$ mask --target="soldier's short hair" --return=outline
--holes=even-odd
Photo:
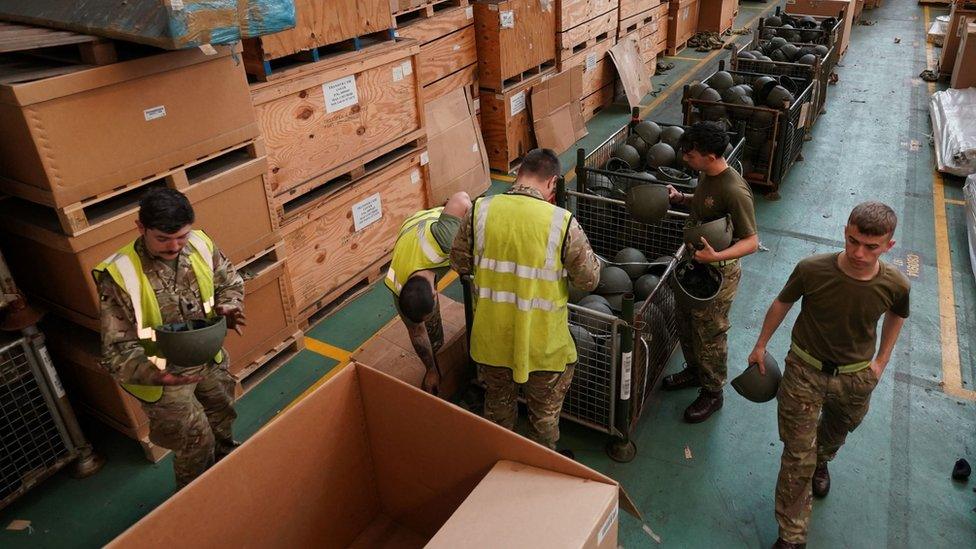
[[[187,225],[192,224],[195,220],[195,215],[192,205],[186,196],[178,190],[163,187],[155,187],[146,192],[140,199],[139,220],[145,228],[157,230],[169,234],[175,233]]]
[[[547,180],[552,177],[561,175],[561,168],[558,156],[552,149],[544,148],[537,148],[528,152],[523,159],[517,175],[522,176],[523,174],[534,176],[540,179]]]
[[[424,278],[420,276],[411,276],[401,289],[398,300],[399,309],[411,322],[418,323],[424,322],[427,316],[433,312],[435,304],[434,294],[430,283]]]
[[[863,234],[875,236],[893,235],[897,225],[897,217],[892,208],[883,203],[875,201],[868,201],[857,205],[852,211],[848,220],[848,225],[853,225]]]
[[[723,157],[730,140],[723,124],[712,121],[696,122],[686,130],[679,139],[680,152],[690,152],[695,149],[701,154],[713,154],[717,157]]]

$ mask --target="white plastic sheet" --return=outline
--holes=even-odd
[[[934,134],[937,168],[942,172],[964,177],[976,172],[976,88],[950,89],[933,94],[930,100],[930,115]]]
[[[971,262],[971,266],[974,276],[976,276],[976,175],[969,175],[964,188],[966,207],[966,221],[969,249],[969,254]]]

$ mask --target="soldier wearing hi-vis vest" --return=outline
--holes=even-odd
[[[169,365],[156,349],[154,328],[164,324],[177,323],[223,315],[229,328],[241,333],[245,324],[243,304],[244,283],[232,265],[203,231],[193,230],[194,212],[188,199],[175,189],[152,189],[142,198],[137,224],[141,236],[96,267],[94,273],[101,301],[102,363],[123,388],[139,400],[150,422],[150,442],[175,452],[174,469],[178,488],[183,487],[238,445],[232,436],[232,424],[237,415],[233,407],[234,381],[227,370],[229,360],[226,351],[220,351],[207,365]]]
[[[868,411],[871,395],[886,368],[905,320],[909,316],[910,284],[907,277],[879,258],[893,247],[897,216],[891,208],[879,202],[865,202],[853,208],[845,228],[844,251],[811,256],[800,261],[766,314],[759,337],[748,359],[762,366],[767,344],[796,301],[801,300],[801,309],[792,331],[790,349],[778,391],[778,419],[779,435],[784,445],[775,493],[775,515],[779,528],[779,537],[773,548],[805,547],[812,508],[812,496],[825,497],[830,489],[830,477],[827,466],[844,443],[848,434],[858,427]],[[883,316],[881,338],[878,346],[877,324]]]
[[[600,265],[584,233],[571,213],[553,205],[556,181],[561,172],[558,156],[550,149],[535,149],[526,154],[512,188],[506,193],[476,200],[471,211],[463,220],[451,252],[451,264],[459,274],[473,274],[474,317],[470,337],[470,351],[485,385],[485,417],[513,431],[516,425],[518,386],[523,386],[529,414],[528,438],[555,450],[559,436],[559,416],[566,393],[571,383],[577,354],[568,323],[568,282],[581,290],[592,291],[598,285]]]
[[[453,194],[444,206],[418,212],[405,220],[401,227],[393,250],[391,264],[385,280],[386,287],[392,292],[395,306],[407,329],[413,347],[427,369],[422,382],[422,389],[436,395],[439,389],[440,372],[436,359],[436,354],[443,344],[444,338],[438,298],[437,281],[450,270],[449,253],[463,216],[471,209],[471,198],[464,191]]]

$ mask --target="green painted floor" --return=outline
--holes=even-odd
[[[936,241],[933,196],[933,154],[928,142],[927,85],[914,77],[926,66],[926,12],[912,0],[886,0],[884,7],[863,14],[877,25],[855,27],[851,47],[838,70],[841,82],[829,90],[828,109],[782,188],[780,201],[756,200],[763,251],[743,261],[744,275],[732,315],[730,374],[738,374],[755,339],[763,313],[799,257],[839,248],[846,216],[853,205],[867,199],[882,199],[899,211],[901,221],[890,260],[908,264],[917,258],[920,266],[913,284],[912,316],[874,398],[870,413],[831,466],[834,487],[826,500],[815,502],[810,547],[976,547],[976,480],[964,486],[948,480],[953,461],[964,456],[976,464],[976,403],[943,393],[943,337],[939,315],[955,312],[962,389],[976,387],[976,285],[969,269],[963,207],[950,201],[962,199],[961,180],[945,180],[948,243]],[[773,492],[781,447],[776,431],[775,404],[750,404],[728,390],[725,408],[707,423],[691,426],[680,422],[681,412],[695,394],[656,393],[635,434],[640,454],[629,464],[613,464],[603,452],[604,436],[564,421],[563,444],[575,451],[577,459],[619,480],[644,512],[648,525],[668,547],[767,547],[774,541]],[[102,425],[82,419],[85,430],[109,463],[96,477],[77,481],[62,471],[0,514],[0,529],[16,518],[32,521],[32,532],[0,531],[0,547],[82,547],[102,545],[165,499],[174,490],[170,458],[149,466],[138,445]],[[306,350],[246,395],[238,405],[237,433],[246,439],[338,363]],[[319,324],[309,336],[352,351],[395,315],[386,290],[379,285]],[[680,91],[667,91],[708,75],[727,53],[705,54],[685,50],[670,73],[652,79],[664,97],[649,95],[642,104],[654,107],[649,118],[663,122],[680,123]],[[617,104],[594,118],[580,146],[590,150],[627,122],[629,109]],[[635,519],[623,516],[620,544],[627,548],[656,546]],[[737,28],[773,5],[743,1]],[[785,355],[788,329],[782,328],[769,347]],[[944,264],[941,282],[937,251],[940,246],[950,249],[951,268]],[[939,290],[952,283],[951,301],[940,305]],[[571,170],[575,151],[563,155],[566,170]],[[447,294],[461,298],[456,282]],[[678,352],[670,368],[681,367]],[[493,192],[507,185],[496,180]],[[931,9],[930,18],[946,10]],[[922,145],[911,151],[912,139]]]

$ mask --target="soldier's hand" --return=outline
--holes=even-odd
[[[872,360],[869,365],[869,367],[874,375],[877,381],[881,379],[885,366],[881,364],[876,360]]]
[[[440,375],[437,369],[433,368],[427,370],[422,382],[422,389],[431,394],[437,396],[439,391]]]
[[[697,261],[701,263],[709,263],[719,261],[719,257],[717,256],[717,252],[713,249],[704,237],[701,237],[702,248],[695,251],[694,258]]]
[[[666,187],[668,191],[669,195],[669,202],[672,204],[679,204],[683,202],[684,198],[683,193],[679,191],[672,185],[668,184]]]
[[[164,371],[159,371],[154,374],[151,385],[170,386],[176,386],[187,385],[197,383],[203,380],[203,376],[197,375],[185,375],[175,374]]]
[[[765,375],[765,359],[766,349],[763,347],[756,346],[748,356],[748,365],[757,364],[761,375]]]
[[[216,313],[225,317],[226,319],[228,328],[233,329],[237,334],[242,336],[244,328],[246,325],[246,318],[242,310],[238,308],[225,305],[220,305],[214,308]]]

